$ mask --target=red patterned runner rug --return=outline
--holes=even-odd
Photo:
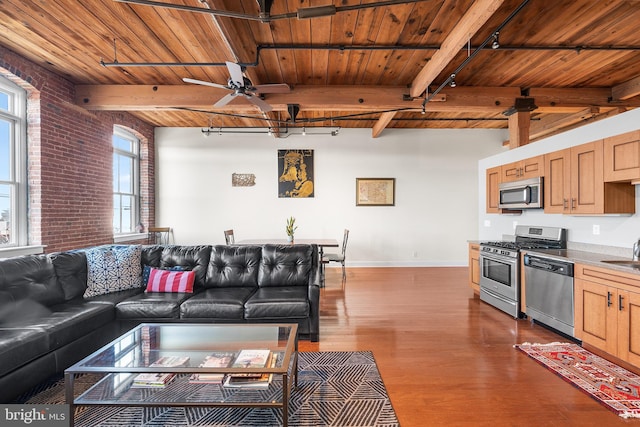
[[[640,376],[633,373],[586,350],[576,344],[564,343],[536,344],[525,343],[514,346],[565,380],[583,391],[608,408],[624,418],[640,418]]]

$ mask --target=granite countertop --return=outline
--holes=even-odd
[[[602,253],[571,249],[534,249],[524,251],[533,255],[538,254],[565,261],[570,261],[574,263],[580,263],[623,272],[640,275],[640,263],[638,268],[627,266],[602,262],[605,260],[632,261],[631,258],[624,257]]]

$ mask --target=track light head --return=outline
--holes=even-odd
[[[450,75],[450,82],[449,84],[451,88],[455,88],[457,85],[455,81],[455,77],[456,77],[455,73]]]
[[[497,49],[500,47],[499,38],[499,31],[496,31],[493,36],[494,36],[494,40],[491,46],[492,49]]]

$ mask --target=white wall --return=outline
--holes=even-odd
[[[513,234],[514,222],[525,225],[544,225],[568,228],[568,241],[581,243],[628,248],[631,255],[631,245],[640,235],[640,215],[576,216],[557,214],[546,214],[540,209],[524,211],[522,215],[485,214],[486,185],[486,169],[495,166],[588,142],[638,129],[640,120],[640,108],[607,119],[592,123],[570,131],[565,132],[528,145],[483,159],[479,163],[478,209],[479,213],[479,230],[478,239],[483,240],[494,240]],[[640,212],[638,204],[640,189],[636,188],[636,212]],[[593,235],[593,225],[600,225],[600,235]],[[484,225],[487,220],[491,225]]]
[[[177,244],[220,244],[224,242],[223,229],[234,228],[237,240],[253,238],[285,238],[285,218],[295,216],[299,225],[296,238],[341,238],[344,227],[349,229],[348,266],[405,265],[430,266],[434,265],[467,266],[467,240],[478,235],[478,160],[502,151],[502,141],[508,137],[506,131],[488,130],[385,130],[381,137],[372,139],[370,129],[342,129],[337,137],[300,135],[277,139],[264,135],[212,135],[204,139],[199,128],[157,128],[155,137],[157,190],[156,209],[157,226],[172,226]],[[315,197],[308,199],[278,199],[277,149],[296,149],[314,149]],[[355,181],[356,177],[396,177],[396,205],[392,207],[355,207]],[[252,173],[256,175],[256,185],[252,187],[231,187],[231,173]]]

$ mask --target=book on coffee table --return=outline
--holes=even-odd
[[[224,382],[224,387],[239,388],[267,388],[272,380],[273,374],[267,373],[257,374],[257,376],[253,374],[233,374],[227,376]],[[277,354],[271,353],[268,361],[265,366],[272,368],[277,365]]]
[[[236,352],[222,352],[215,352],[205,357],[204,361],[198,366],[203,367],[228,367],[234,359]],[[220,373],[195,373],[189,379],[189,383],[214,383],[221,384],[226,374]]]
[[[232,368],[261,368],[266,366],[271,352],[267,349],[244,349],[246,350],[241,350],[233,363]]]
[[[174,373],[141,373],[136,376],[131,386],[133,388],[162,388],[171,381],[172,381],[176,374]],[[189,360],[189,357],[171,356],[163,356],[148,366],[151,367],[172,367],[183,366],[187,364]]]

